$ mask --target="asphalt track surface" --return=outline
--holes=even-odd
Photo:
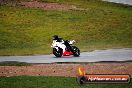
[[[132,5],[132,0],[102,0],[105,1],[112,2],[125,4]]]
[[[28,56],[0,56],[0,62],[7,61],[16,61],[20,62],[35,63],[52,63],[67,62],[76,62],[74,63],[79,62],[98,62],[107,61],[105,62],[110,61],[132,61],[132,48],[124,48],[122,49],[115,49],[101,50],[97,50],[90,52],[82,52],[80,55],[80,57],[68,56],[64,56],[60,58],[56,58],[53,54],[49,55],[44,55]]]

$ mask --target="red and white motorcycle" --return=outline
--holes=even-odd
[[[66,41],[62,40],[61,42],[57,42],[56,40],[53,40],[53,42],[51,46],[53,49],[53,53],[56,57],[67,56],[72,55],[76,57],[78,57],[80,55],[80,51],[79,48],[75,47],[77,46],[72,46],[73,43],[75,43],[75,40],[69,41],[66,42],[69,43],[70,47],[71,48],[67,48],[65,44]]]

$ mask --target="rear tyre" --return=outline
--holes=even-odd
[[[58,51],[56,48],[53,48],[53,54],[57,57],[61,57],[62,55],[62,49],[60,47]]]
[[[72,52],[75,57],[78,57],[80,55],[80,51],[79,48],[78,48],[75,46],[71,46],[72,48]]]

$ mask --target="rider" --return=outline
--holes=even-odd
[[[58,35],[54,35],[53,38],[53,40],[56,40],[58,42],[64,42],[64,44],[68,50],[71,50],[71,47],[68,40],[63,40],[63,39],[58,37]],[[74,41],[73,40],[73,42],[74,42]]]

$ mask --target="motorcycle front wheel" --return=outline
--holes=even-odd
[[[57,57],[61,57],[62,55],[62,49],[58,48],[60,49],[58,50],[55,48],[53,48],[53,54]]]
[[[78,48],[75,46],[71,46],[72,48],[72,52],[75,57],[78,57],[80,55],[80,51],[79,48]]]

